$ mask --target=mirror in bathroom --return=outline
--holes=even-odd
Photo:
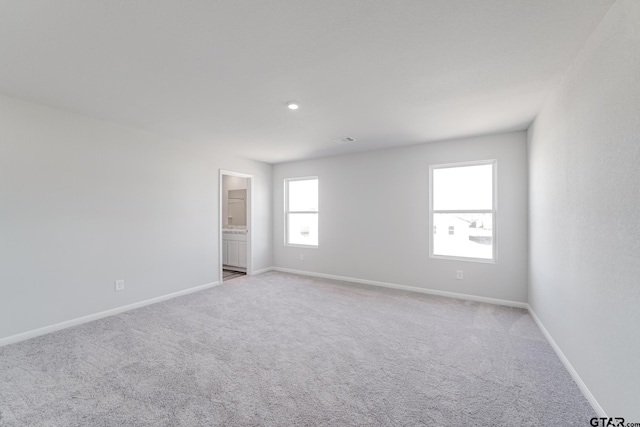
[[[246,197],[247,189],[236,189],[234,190],[228,190],[227,205],[227,226],[247,226],[246,215]]]

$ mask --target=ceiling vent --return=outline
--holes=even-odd
[[[337,138],[333,140],[335,143],[339,144],[343,144],[350,143],[355,141],[355,138],[351,137],[344,137],[340,138]]]

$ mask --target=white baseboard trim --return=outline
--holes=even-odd
[[[167,300],[217,286],[221,283],[217,281],[168,294],[119,307],[77,318],[40,328],[10,336],[4,338],[0,338],[0,347],[33,338],[53,332],[107,317]]]
[[[268,268],[258,269],[260,270],[255,270],[251,272],[252,275],[256,275],[268,272],[274,270],[274,267],[266,267]]]
[[[525,303],[479,296],[437,290],[390,283],[342,276],[320,273],[277,267],[272,267],[272,270],[289,273],[323,278],[363,284],[375,286],[402,290],[426,294],[448,297],[458,299],[480,302],[527,309],[529,304]]]
[[[550,345],[599,417],[607,417],[605,412],[550,334],[531,306],[526,303],[471,295],[416,287],[384,282],[320,273],[277,267],[268,267],[252,272],[253,276],[271,271],[275,271],[369,285],[453,298],[527,309]],[[10,336],[0,339],[0,347],[33,338],[53,332],[146,306],[220,285],[220,281],[216,281],[184,290],[96,313]]]
[[[531,306],[527,305],[527,309],[531,315],[556,354],[572,377],[585,397],[591,405],[599,417],[607,417],[605,412],[572,365],[550,334]]]

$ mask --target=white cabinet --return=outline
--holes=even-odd
[[[234,266],[239,266],[239,242],[230,240],[226,243],[228,243],[227,250],[228,248],[228,260],[227,265]]]
[[[227,265],[228,263],[228,241],[223,238],[222,244],[223,264],[223,265]]]
[[[227,231],[223,231],[222,251],[223,265],[226,267],[233,267],[241,269],[246,269],[247,265],[247,241],[246,243],[247,236],[246,232],[238,230]]]
[[[239,263],[239,267],[246,268],[247,266],[247,245],[246,241],[242,242],[241,240],[238,244],[239,255],[238,257]]]

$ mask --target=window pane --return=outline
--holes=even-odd
[[[491,210],[493,206],[492,191],[493,193],[493,164],[456,167],[433,169],[433,210]]]
[[[493,241],[492,214],[442,214],[434,213],[434,222],[433,251],[434,255],[465,257],[487,259],[493,259]]]
[[[306,180],[298,180],[288,181],[289,211],[318,211],[318,179],[310,179]]]
[[[291,213],[288,216],[288,228],[287,232],[288,240],[288,244],[310,245],[314,246],[318,246],[318,214],[312,213],[303,214]]]

